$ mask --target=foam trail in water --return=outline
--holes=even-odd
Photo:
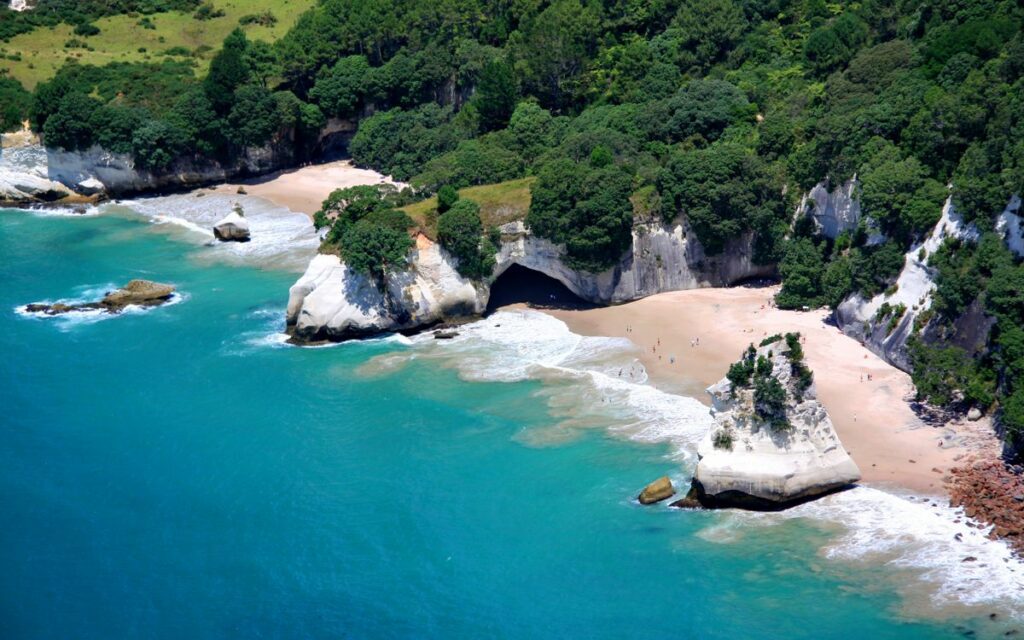
[[[695,399],[666,393],[647,385],[647,372],[638,361],[636,347],[625,338],[587,337],[572,333],[563,322],[546,314],[529,310],[509,310],[496,313],[483,320],[459,327],[457,336],[450,340],[436,341],[430,333],[422,334],[412,339],[417,355],[440,358],[459,371],[463,379],[481,381],[515,381],[532,379],[548,382],[543,391],[551,412],[562,421],[549,433],[537,432],[526,436],[535,443],[564,439],[566,431],[574,428],[603,427],[618,435],[635,441],[667,444],[680,459],[693,460],[696,443],[709,428],[711,420],[706,408]]]

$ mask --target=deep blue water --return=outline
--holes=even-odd
[[[109,217],[75,219],[0,212],[0,635],[4,638],[538,638],[954,638],[958,622],[908,621],[883,571],[825,560],[816,551],[832,533],[810,521],[792,520],[727,545],[697,535],[722,515],[639,507],[630,499],[646,482],[675,468],[663,447],[625,442],[595,429],[559,445],[530,447],[520,435],[554,422],[535,382],[471,383],[427,360],[372,378],[357,371],[371,357],[407,347],[383,341],[316,350],[267,346],[258,339],[279,330],[287,291],[296,274],[202,262],[202,249],[138,221]],[[181,303],[148,312],[77,324],[19,316],[13,309],[28,302],[66,297],[136,277],[174,282],[187,298]],[[961,622],[984,633],[983,621]]]

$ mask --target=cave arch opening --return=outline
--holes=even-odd
[[[529,308],[550,309],[587,309],[601,306],[586,301],[570,290],[566,285],[554,278],[535,270],[513,263],[491,285],[486,314],[490,314],[502,307],[517,304],[526,304]]]

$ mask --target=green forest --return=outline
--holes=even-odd
[[[906,252],[936,225],[946,198],[983,233],[979,243],[945,246],[932,265],[940,275],[930,332],[941,336],[973,304],[996,320],[987,347],[977,354],[939,340],[913,339],[911,352],[921,400],[999,409],[1010,436],[1024,440],[1024,269],[992,231],[1011,194],[1024,194],[1024,6],[1015,1],[634,0],[321,0],[274,44],[247,39],[242,25],[227,38],[201,78],[188,60],[91,65],[73,60],[31,94],[10,78],[0,78],[0,117],[8,130],[27,117],[50,145],[79,150],[95,144],[132,155],[140,166],[160,172],[182,159],[234,162],[249,146],[288,146],[302,160],[329,118],[360,121],[349,148],[355,161],[412,184],[419,198],[447,189],[437,233],[472,277],[486,276],[492,231],[481,224],[478,206],[450,197],[451,190],[533,176],[527,223],[534,233],[564,245],[569,265],[597,273],[615,264],[629,248],[635,217],[685,221],[711,257],[729,250],[730,243],[749,238],[758,264],[777,265],[783,286],[776,303],[783,308],[834,306],[855,291],[869,296],[891,289]],[[330,228],[327,242],[371,274],[400,266],[410,219],[398,210],[411,196],[377,192],[344,194],[326,205],[318,224]],[[0,39],[57,21],[69,22],[88,43],[91,19],[117,12],[216,11],[216,3],[164,0],[105,2],[39,1],[54,10],[16,16],[0,8]],[[865,224],[832,240],[820,235],[811,221],[790,219],[802,194],[824,179],[834,186],[856,176]]]

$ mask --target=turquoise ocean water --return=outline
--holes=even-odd
[[[629,347],[617,341],[582,341],[557,324],[529,314],[500,314],[453,346],[393,339],[305,350],[279,344],[288,286],[296,279],[279,258],[223,259],[191,233],[118,212],[85,218],[2,211],[0,231],[0,638],[21,638],[943,638],[1000,636],[1013,625],[1016,577],[1001,548],[977,541],[983,572],[963,575],[959,557],[942,558],[955,525],[940,512],[864,488],[832,500],[839,517],[822,517],[829,504],[786,515],[689,512],[637,505],[631,498],[645,483],[666,472],[685,483],[693,437],[702,428],[694,400],[666,398],[643,385],[616,386],[601,382],[600,371],[629,361]],[[16,312],[29,301],[83,298],[137,276],[172,282],[183,292],[180,303],[112,318],[39,319]],[[557,367],[529,365],[532,347],[560,353]],[[673,436],[671,426],[694,421]]]

